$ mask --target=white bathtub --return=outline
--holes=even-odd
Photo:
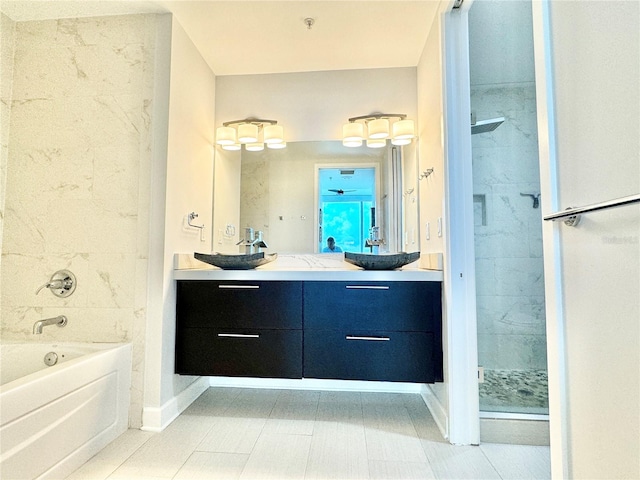
[[[0,388],[0,479],[63,479],[127,429],[131,376],[131,344],[29,344],[0,344],[0,369],[2,380]],[[59,360],[56,365],[49,367],[44,364],[44,356],[51,351],[57,353]]]

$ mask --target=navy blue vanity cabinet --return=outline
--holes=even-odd
[[[183,280],[177,282],[176,339],[176,373],[192,375],[238,376],[292,378],[302,378],[302,283],[285,281],[209,281]]]
[[[398,281],[394,282],[304,282],[304,377],[309,378],[391,381],[430,383],[442,380],[442,343],[441,282],[415,282]]]

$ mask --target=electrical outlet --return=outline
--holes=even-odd
[[[478,369],[478,383],[484,383],[484,367],[479,366]]]

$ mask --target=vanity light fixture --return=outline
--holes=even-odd
[[[274,120],[267,120],[250,117],[242,120],[224,122],[222,127],[218,127],[216,131],[216,143],[226,150],[240,150],[243,144],[248,151],[263,151],[265,142],[269,148],[285,148],[286,144],[284,140],[284,129]]]
[[[415,126],[414,121],[406,118],[406,114],[387,114],[379,113],[350,118],[347,123],[343,125],[343,145],[350,147],[360,147],[365,139],[368,147],[373,148],[380,148],[386,146],[386,140],[390,137],[392,145],[406,145],[410,143],[415,136]],[[365,136],[365,125],[367,129],[367,133]],[[398,119],[393,122],[389,121],[392,119]]]

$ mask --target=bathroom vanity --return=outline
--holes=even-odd
[[[177,290],[176,373],[188,375],[366,380],[428,383],[442,381],[442,321],[441,298],[442,272],[415,268],[390,271],[364,271],[347,265],[330,268],[289,268],[276,262],[270,268],[240,271],[231,271],[208,267],[176,270]]]

